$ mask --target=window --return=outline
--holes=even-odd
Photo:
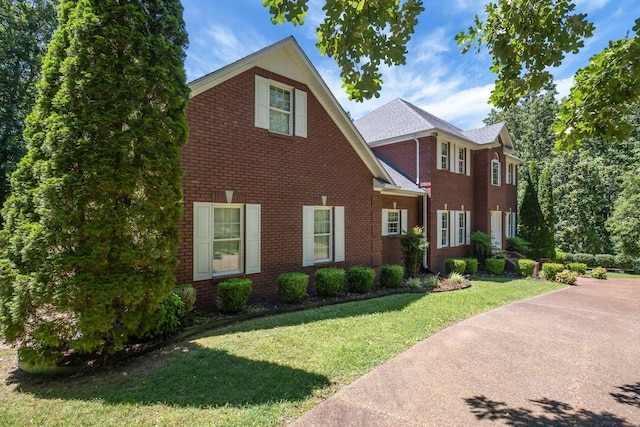
[[[445,247],[449,246],[449,211],[439,211],[439,247]]]
[[[457,224],[458,230],[457,235],[458,239],[457,244],[460,245],[464,245],[465,243],[466,234],[465,229],[466,227],[465,212],[458,212],[458,226]]]
[[[408,209],[382,209],[382,236],[397,235],[406,233],[408,220]]]
[[[260,272],[260,238],[261,206],[254,204],[239,205],[235,204],[218,204],[203,202],[194,202],[193,208],[194,222],[194,281],[209,279],[216,276],[220,276],[243,273],[248,274]]]
[[[256,84],[255,89],[255,126],[266,129],[272,132],[287,135],[294,135],[303,137],[307,137],[307,96],[306,92],[291,87],[256,75],[255,80]]]
[[[440,169],[445,170],[449,168],[448,164],[449,156],[449,143],[445,142],[441,142],[440,155]]]
[[[344,261],[345,242],[344,241],[344,207],[338,206],[332,207],[318,206],[303,206],[303,266],[310,266],[316,263],[335,261]]]
[[[511,238],[516,237],[517,224],[516,219],[516,213],[514,212],[510,212],[506,213],[506,236],[507,238]]]
[[[458,157],[457,161],[458,165],[458,173],[464,174],[465,172],[465,162],[466,164],[465,155],[465,148],[460,148],[459,146],[458,151]]]
[[[494,158],[492,161],[492,169],[491,167],[492,172],[491,183],[495,186],[499,186],[501,185],[501,181],[500,177],[501,173],[501,165],[500,163],[498,153],[494,154]]]

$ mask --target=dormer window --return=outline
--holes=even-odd
[[[494,160],[493,158],[491,168],[492,174],[491,181],[492,185],[497,186],[501,186],[501,166],[498,154],[496,152],[494,155]]]

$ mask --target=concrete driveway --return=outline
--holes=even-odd
[[[359,379],[293,423],[297,426],[468,426],[482,425],[542,426],[640,426],[640,280],[611,280],[579,279],[578,285],[502,307],[456,324],[434,335]]]

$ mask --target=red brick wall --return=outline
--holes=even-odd
[[[216,303],[216,285],[225,278],[193,282],[193,202],[225,202],[225,190],[234,190],[233,203],[259,203],[262,209],[261,238],[261,273],[247,275],[253,282],[252,298],[276,298],[276,278],[282,272],[301,271],[310,274],[310,292],[313,292],[313,267],[302,268],[302,205],[322,205],[321,196],[327,196],[327,206],[345,206],[345,261],[334,265],[344,268],[355,265],[379,267],[381,246],[380,215],[372,215],[372,211],[380,212],[380,195],[373,191],[371,173],[306,85],[293,81],[258,68],[254,68],[192,98],[187,109],[187,119],[190,129],[189,141],[182,150],[184,201],[184,214],[180,224],[182,242],[179,252],[180,265],[175,272],[179,283],[194,283],[198,292],[197,307],[210,308]],[[282,136],[254,126],[254,108],[255,74],[281,82],[307,92],[308,137]]]
[[[381,209],[395,209],[393,203],[396,202],[396,209],[407,209],[408,219],[408,228],[412,228],[417,225],[422,227],[423,223],[422,208],[423,197],[402,197],[386,195],[382,195],[382,200]],[[402,256],[401,244],[399,235],[381,237],[382,247],[382,264],[392,264],[405,265]],[[382,235],[381,222],[378,234]],[[381,210],[379,215],[381,219]]]

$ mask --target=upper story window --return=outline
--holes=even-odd
[[[303,91],[281,83],[264,78],[256,74],[255,79],[256,84],[255,89],[255,126],[266,129],[272,132],[285,135],[293,135],[303,137],[307,137],[307,93]]]
[[[447,142],[442,142],[440,145],[440,158],[439,162],[440,166],[440,169],[445,170],[449,169],[449,163],[448,165],[449,155],[449,143]]]
[[[290,135],[291,125],[292,120],[291,113],[291,109],[292,105],[291,100],[291,91],[271,85],[270,87],[269,108],[269,131]]]
[[[491,184],[495,186],[501,186],[501,163],[500,165],[499,157],[497,153],[494,154],[494,158],[492,161],[491,169],[492,173],[491,180]]]
[[[458,147],[457,165],[458,173],[462,173],[461,174],[465,173],[466,156],[466,152],[465,148],[461,147]]]
[[[517,166],[513,163],[507,163],[506,179],[506,183],[516,185]]]

